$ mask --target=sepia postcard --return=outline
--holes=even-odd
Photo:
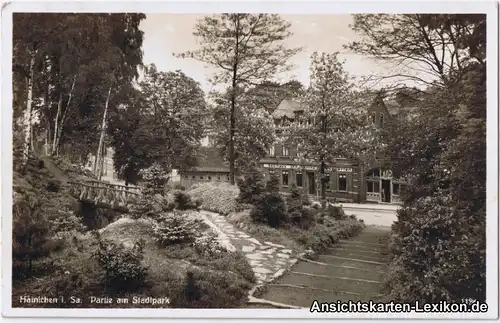
[[[2,205],[3,317],[183,318],[424,319],[463,319],[498,318],[498,11],[496,2],[358,2],[255,2],[251,1],[175,2],[7,2],[2,9],[3,186]]]

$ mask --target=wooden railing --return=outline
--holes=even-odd
[[[70,193],[75,197],[82,201],[89,201],[95,204],[104,204],[116,207],[126,207],[127,205],[135,202],[141,193],[141,188],[134,186],[128,186],[97,181],[84,181],[82,182],[68,182]]]

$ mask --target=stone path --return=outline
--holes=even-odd
[[[380,298],[381,281],[388,262],[388,253],[387,240],[391,228],[382,228],[368,225],[359,235],[347,240],[342,240],[337,244],[320,255],[313,261],[301,258],[299,262],[287,273],[267,286],[266,290],[255,296],[261,299],[274,302],[288,308],[305,307],[310,307],[314,300],[321,302],[350,301],[375,301]]]
[[[258,285],[270,281],[275,277],[279,276],[290,266],[297,262],[297,254],[294,250],[288,249],[285,246],[266,241],[260,241],[235,228],[232,224],[227,221],[225,217],[213,212],[205,211],[200,211],[201,215],[207,219],[217,227],[219,235],[224,237],[229,241],[225,241],[225,245],[232,245],[235,249],[244,253],[248,260],[255,274]]]

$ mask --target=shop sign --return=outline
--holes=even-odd
[[[353,169],[352,171],[352,168],[336,168],[337,172],[345,172],[352,173]]]
[[[263,167],[266,168],[285,169],[293,169],[298,170],[302,169],[309,170],[317,170],[317,167],[315,166],[310,166],[292,165],[273,164],[263,164]]]

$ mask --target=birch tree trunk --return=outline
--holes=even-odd
[[[69,93],[69,97],[65,107],[64,112],[62,112],[62,94],[61,93],[59,99],[58,108],[55,121],[54,134],[53,146],[52,153],[56,153],[56,157],[59,153],[59,145],[63,126],[66,120],[67,113],[70,107],[71,99],[72,101],[72,96],[74,89],[77,75],[75,74],[73,81],[72,86]],[[63,115],[59,118],[61,113]]]
[[[103,151],[103,146],[106,128],[106,122],[109,103],[112,86],[110,86],[107,97],[102,121],[100,138],[97,153],[95,159],[93,173],[99,177],[98,169],[99,171],[100,169],[100,162],[103,154],[102,149]]]
[[[62,107],[62,93],[61,91],[59,95],[58,106],[57,111],[54,123],[54,135],[51,153],[52,156],[55,152],[56,150],[57,139],[58,127],[59,122],[57,121],[59,120]]]
[[[26,114],[24,118],[25,136],[23,151],[22,162],[23,166],[27,164],[29,154],[32,128],[31,124],[32,120],[32,105],[34,73],[35,57],[36,51],[32,55],[30,63],[30,74],[28,82],[28,90],[26,110]]]

